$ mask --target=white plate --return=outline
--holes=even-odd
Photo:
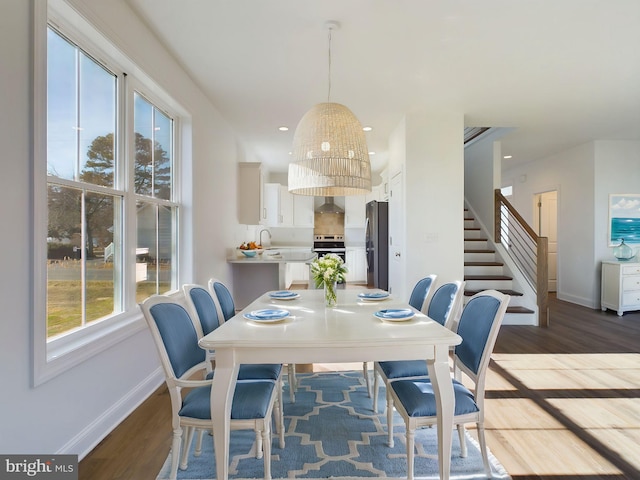
[[[290,291],[284,290],[285,291],[280,291],[272,292],[269,294],[270,298],[274,299],[283,300],[291,300],[301,297],[298,293]]]
[[[363,292],[357,295],[359,296],[360,300],[367,301],[378,301],[385,300],[390,297],[388,292]]]
[[[279,309],[263,309],[250,312],[243,315],[246,319],[251,320],[257,322],[265,323],[270,322],[277,322],[287,318],[290,314],[289,310]]]
[[[410,319],[414,317],[415,313],[413,310],[407,309],[386,309],[384,310],[380,310],[374,313],[375,317],[381,320],[391,322],[396,322],[405,321]]]

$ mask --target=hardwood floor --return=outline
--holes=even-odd
[[[550,300],[550,328],[502,326],[493,354],[488,381],[485,425],[489,448],[514,479],[576,480],[581,479],[640,479],[640,313],[635,312],[619,317],[613,312],[603,312],[560,301],[553,296]],[[161,387],[93,450],[79,465],[80,480],[154,479],[169,452],[171,439],[169,396],[165,387]],[[314,370],[361,368],[361,364],[313,365]]]

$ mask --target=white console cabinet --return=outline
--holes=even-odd
[[[612,261],[602,262],[601,305],[601,310],[611,309],[616,311],[618,316],[622,316],[627,311],[640,310],[640,263],[635,263]]]

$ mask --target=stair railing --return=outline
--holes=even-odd
[[[539,326],[548,327],[548,238],[538,236],[517,211],[502,194],[499,189],[495,189],[494,241],[503,245],[507,253],[522,273],[536,294],[539,320]]]

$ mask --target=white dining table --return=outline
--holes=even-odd
[[[211,397],[211,410],[217,480],[227,480],[229,469],[229,448],[231,407],[239,366],[243,364],[269,363],[296,364],[425,359],[435,391],[438,411],[437,426],[439,471],[441,479],[449,479],[454,407],[453,387],[449,366],[449,348],[462,342],[459,336],[413,308],[415,315],[407,321],[382,321],[374,315],[378,310],[394,308],[412,308],[403,300],[396,299],[393,295],[382,301],[364,301],[357,294],[376,290],[343,289],[337,292],[337,307],[325,308],[323,290],[300,290],[297,298],[290,300],[273,300],[267,292],[211,333],[203,337],[199,343],[203,349],[215,350],[216,365]],[[262,309],[287,309],[290,315],[282,321],[261,323],[246,319],[243,314]]]

